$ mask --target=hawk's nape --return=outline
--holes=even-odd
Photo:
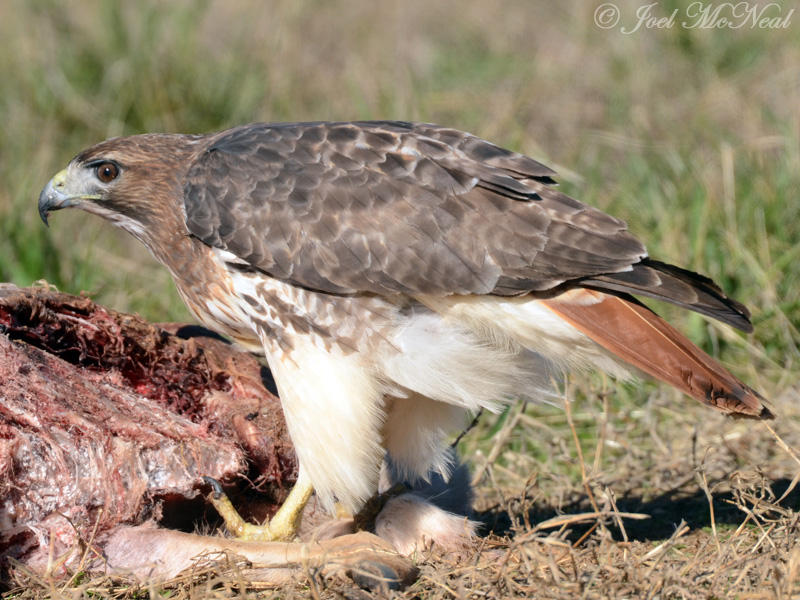
[[[760,396],[632,296],[662,299],[750,332],[749,312],[706,277],[649,258],[645,249],[622,221],[558,192],[550,169],[527,157],[450,128],[402,122],[252,124],[205,136],[153,134],[108,140],[81,153],[47,185],[39,200],[40,214],[73,205],[97,214],[136,235],[171,272],[186,303],[202,323],[265,355],[274,376],[301,466],[301,482],[268,530],[271,537],[291,535],[298,512],[313,487],[322,501],[356,511],[375,492],[379,465],[385,452],[409,479],[448,470],[446,432],[458,427],[470,411],[497,408],[512,397],[528,398],[549,387],[554,367],[594,367],[622,375],[629,364],[729,414],[761,418],[772,416]]]

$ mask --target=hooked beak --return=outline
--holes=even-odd
[[[40,194],[38,202],[39,215],[46,226],[49,226],[48,221],[49,211],[57,210],[75,205],[74,198],[64,191],[66,176],[66,169],[56,174],[47,184]]]

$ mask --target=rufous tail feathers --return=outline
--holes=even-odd
[[[762,419],[773,418],[772,413],[763,402],[759,394],[737,379],[719,363],[691,342],[682,334],[646,307],[631,300],[597,291],[582,289],[574,289],[555,298],[541,301],[545,306],[610,352],[644,372],[675,387],[703,403],[733,415]]]

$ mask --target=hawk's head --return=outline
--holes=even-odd
[[[182,197],[182,180],[200,136],[160,134],[148,134],[107,140],[80,153],[66,167],[52,178],[41,192],[38,205],[40,217],[47,224],[50,211],[74,206],[103,217],[131,233],[150,247],[155,232],[167,226],[174,232],[176,228],[186,228],[181,218],[179,223],[176,215],[183,215]]]

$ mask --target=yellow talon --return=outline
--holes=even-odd
[[[302,478],[299,478],[289,495],[269,523],[262,525],[255,525],[244,521],[233,506],[229,498],[224,494],[216,481],[209,478],[205,478],[207,482],[211,484],[214,489],[208,498],[223,519],[229,532],[239,539],[249,541],[286,541],[294,538],[298,530],[303,510],[313,492],[313,487]]]

